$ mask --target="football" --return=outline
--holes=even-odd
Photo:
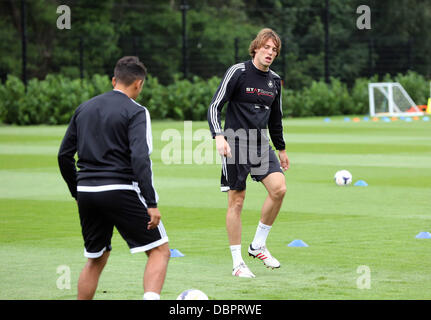
[[[335,173],[334,179],[336,184],[340,186],[350,185],[352,182],[352,175],[349,171],[345,170],[340,170]]]
[[[183,291],[179,296],[178,296],[176,300],[208,300],[208,296],[203,292],[199,290],[195,289],[191,289]]]

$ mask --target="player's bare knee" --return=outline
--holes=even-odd
[[[170,258],[170,253],[169,246],[166,242],[166,244],[164,244],[155,248],[154,248],[147,252],[148,256],[155,255],[156,255],[163,258],[165,260],[169,260]]]
[[[163,246],[163,254],[166,260],[168,261],[170,259],[171,253],[168,245],[166,243],[166,246]]]
[[[95,258],[88,258],[87,262],[87,266],[91,268],[94,268],[103,269],[107,262],[109,256],[109,252],[105,252],[102,256]]]
[[[284,197],[287,190],[286,185],[281,185],[273,189],[270,193],[271,198],[275,200],[282,200]]]
[[[230,211],[232,211],[236,213],[240,213],[243,207],[244,202],[244,198],[242,197],[236,197],[235,199],[231,199],[229,202],[229,207]]]

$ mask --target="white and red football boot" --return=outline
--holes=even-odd
[[[280,264],[278,260],[272,256],[266,246],[262,246],[261,248],[257,249],[252,248],[251,244],[248,249],[249,256],[260,259],[264,264],[266,267],[274,269],[275,268],[279,268]]]

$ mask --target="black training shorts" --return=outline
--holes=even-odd
[[[232,151],[232,158],[223,157],[221,176],[221,191],[226,192],[230,190],[246,190],[246,181],[249,174],[254,181],[260,182],[267,176],[272,173],[277,172],[283,173],[278,159],[274,151],[271,146],[265,147],[262,152],[258,152],[249,148],[241,150],[236,144],[235,152]]]
[[[83,180],[78,182],[78,201],[79,213],[85,249],[83,254],[89,258],[97,258],[101,256],[105,250],[107,251],[111,250],[111,241],[114,225],[123,238],[127,243],[132,253],[148,251],[169,241],[167,235],[161,220],[158,227],[147,231],[147,225],[150,220],[145,201],[136,182],[95,185],[87,180]]]

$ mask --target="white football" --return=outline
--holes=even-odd
[[[209,300],[207,295],[203,292],[199,290],[195,289],[191,289],[183,291],[179,296],[178,296],[176,300]]]
[[[340,170],[335,173],[334,179],[336,184],[340,186],[349,185],[352,183],[352,175],[349,171],[345,170]]]

